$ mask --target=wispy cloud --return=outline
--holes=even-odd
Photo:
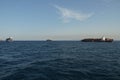
[[[55,5],[55,8],[60,12],[58,13],[62,16],[61,17],[65,23],[67,22],[71,22],[69,21],[73,20],[83,21],[89,18],[93,15],[93,13],[89,13],[91,14],[77,12],[73,10],[72,10],[62,7]]]
[[[102,0],[107,3],[108,3],[114,0]]]
[[[120,1],[118,0],[102,0],[105,1],[103,2],[110,3],[114,1]]]

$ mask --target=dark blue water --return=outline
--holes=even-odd
[[[26,41],[22,42],[17,41],[19,42],[14,42],[8,43],[4,42],[0,42],[0,80],[120,80],[120,42],[106,43],[93,43],[95,42],[88,43],[76,41],[54,41],[50,42],[40,41]]]

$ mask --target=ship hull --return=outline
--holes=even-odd
[[[85,42],[113,42],[113,39],[104,39],[106,40],[98,39],[84,39],[80,41]]]
[[[10,37],[6,39],[6,42],[13,42],[13,39]]]

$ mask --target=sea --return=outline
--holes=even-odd
[[[109,42],[91,42],[71,41],[15,41],[13,42],[0,42],[0,80],[120,80],[120,43],[119,41]]]

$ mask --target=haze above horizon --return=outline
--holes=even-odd
[[[120,40],[120,0],[0,0],[0,39],[4,39],[10,36],[11,36],[16,40],[44,40],[48,39],[57,40],[80,40],[80,39],[92,37],[92,38],[96,37],[98,38],[104,36],[115,39],[116,40]]]

